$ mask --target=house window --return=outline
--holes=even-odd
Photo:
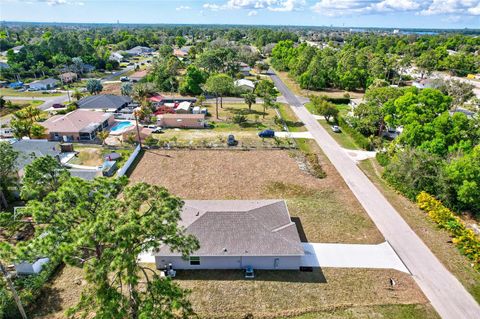
[[[191,256],[190,259],[190,265],[200,265],[200,257],[195,257]]]

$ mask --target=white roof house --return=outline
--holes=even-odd
[[[109,59],[111,60],[115,60],[115,61],[119,62],[125,57],[119,52],[112,52],[110,55]]]
[[[57,80],[52,78],[48,78],[43,80],[38,80],[27,84],[30,90],[47,90],[52,89],[57,86],[57,84],[60,82]]]
[[[252,91],[255,89],[255,85],[253,81],[245,79],[239,79],[234,82],[234,85],[239,88],[246,90]]]
[[[175,108],[175,112],[178,113],[190,113],[191,109],[192,102],[185,101],[180,103],[179,103],[177,107]]]

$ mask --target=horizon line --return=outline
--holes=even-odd
[[[48,21],[28,21],[6,20],[1,20],[0,24],[13,23],[45,24],[57,24],[100,25],[123,25],[127,26],[129,25],[152,26],[187,26],[191,25],[206,26],[224,26],[267,27],[291,27],[306,28],[310,27],[319,28],[329,28],[350,29],[354,28],[359,29],[370,29],[415,30],[447,30],[451,31],[458,30],[480,31],[480,28],[471,28],[469,27],[459,28],[417,27],[390,27],[372,26],[368,27],[364,26],[347,26],[325,25],[298,25],[290,24],[292,25],[284,24],[251,24],[217,23],[159,23],[151,22],[153,23],[131,22],[70,22]]]

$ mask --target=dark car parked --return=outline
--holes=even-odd
[[[259,137],[264,138],[273,138],[275,136],[275,132],[273,130],[267,129],[268,130],[261,131],[258,135]]]
[[[233,146],[237,145],[238,142],[235,139],[234,135],[229,135],[227,139],[227,145],[229,146]]]

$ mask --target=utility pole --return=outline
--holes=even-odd
[[[138,112],[140,108],[138,106],[137,108],[133,110],[135,111],[133,113],[135,118],[137,134],[138,134],[138,141],[141,149],[142,147],[143,149],[142,144],[141,138],[138,122],[137,112]]]
[[[7,283],[11,291],[18,308],[19,311],[23,319],[27,319],[27,316],[24,309],[20,299],[11,279],[11,277],[1,261],[0,262],[0,270],[5,278]]]

